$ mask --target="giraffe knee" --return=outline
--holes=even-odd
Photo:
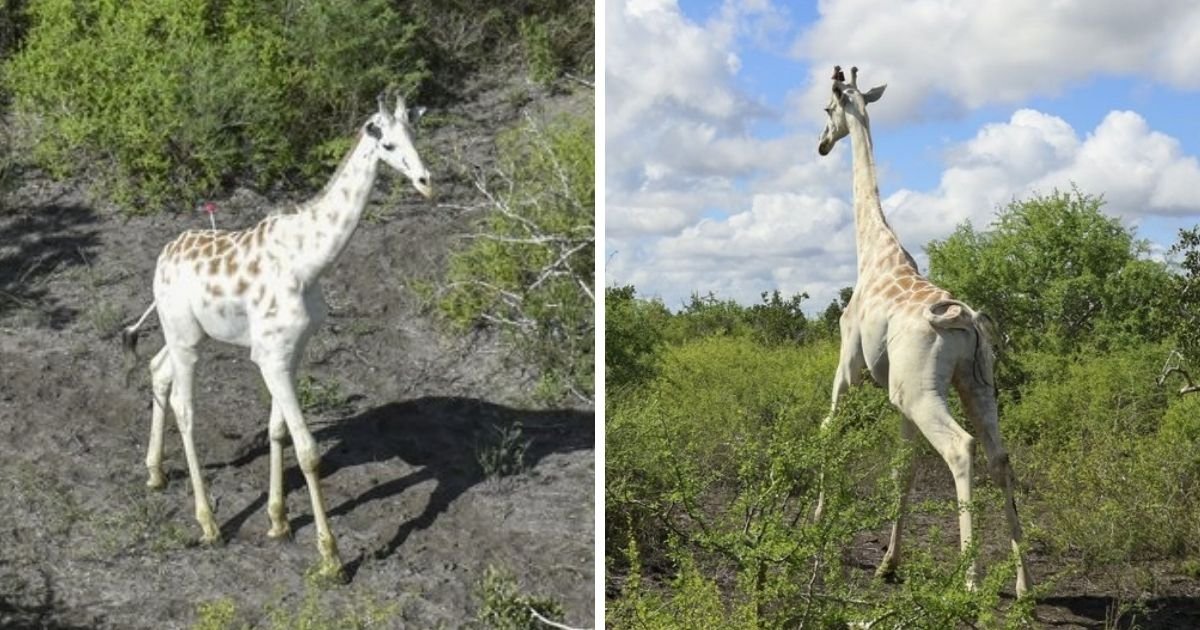
[[[279,442],[285,439],[287,435],[287,430],[286,425],[282,420],[276,421],[273,418],[269,425],[269,438],[273,441]]]
[[[1001,447],[989,455],[989,468],[995,482],[1002,486],[1007,482],[1011,470],[1011,466],[1009,454]]]
[[[966,435],[952,441],[943,454],[944,459],[949,466],[956,477],[962,475],[970,476],[974,446],[974,438]]]
[[[318,470],[320,463],[320,455],[315,446],[310,436],[308,439],[296,440],[294,438],[296,455],[300,468],[306,475],[315,474]]]

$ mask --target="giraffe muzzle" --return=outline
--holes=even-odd
[[[433,191],[430,179],[427,175],[414,179],[413,184],[416,189],[427,199],[433,199]]]

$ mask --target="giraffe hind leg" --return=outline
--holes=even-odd
[[[170,350],[174,379],[170,397],[170,401],[182,439],[190,477],[195,505],[195,515],[203,531],[201,542],[209,544],[220,542],[220,532],[213,516],[193,438],[193,390],[196,353],[194,348],[180,345]]]
[[[149,473],[146,485],[152,489],[162,489],[166,484],[166,478],[162,467],[163,451],[163,434],[166,410],[169,403],[169,396],[173,379],[173,368],[168,349],[164,346],[153,358],[150,362],[152,389],[152,418],[146,458],[145,462]]]
[[[1010,532],[1011,547],[1016,558],[1016,580],[1015,591],[1018,596],[1024,595],[1031,585],[1023,557],[1023,533],[1015,502],[1015,478],[1007,451],[1003,445],[998,425],[998,415],[995,395],[990,390],[980,386],[960,387],[960,392],[966,411],[983,443],[990,473],[994,481],[1004,491],[1004,509]]]

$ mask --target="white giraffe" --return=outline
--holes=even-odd
[[[290,435],[310,494],[321,560],[319,574],[340,579],[342,566],[334,537],[328,525],[318,477],[319,453],[303,418],[296,392],[296,370],[308,339],[319,328],[327,311],[318,280],[340,256],[355,231],[371,191],[381,160],[409,178],[417,190],[429,198],[432,191],[428,172],[413,145],[413,127],[422,110],[408,110],[402,98],[391,113],[380,96],[379,109],[361,128],[356,142],[322,192],[290,213],[269,216],[251,228],[239,231],[189,230],[165,246],[158,259],[153,280],[154,302],[141,318],[122,333],[127,356],[135,362],[136,331],[156,307],[166,344],[150,362],[153,396],[151,428],[146,461],[151,489],[166,485],[162,467],[163,426],[168,397],[182,437],[203,543],[219,542],[220,532],[214,520],[193,441],[193,384],[198,344],[205,336],[248,348],[271,395],[270,436],[269,538],[290,536],[283,494],[282,450],[284,437]]]
[[[857,83],[857,68],[851,68],[851,82],[845,83],[840,67],[835,67],[827,124],[821,136],[817,152],[824,157],[841,138],[850,136],[853,161],[853,190],[859,279],[840,320],[841,346],[839,365],[834,380],[831,411],[822,426],[829,424],[841,396],[852,385],[862,383],[864,367],[876,383],[888,388],[890,400],[903,414],[901,435],[910,442],[919,430],[951,468],[959,505],[960,547],[965,551],[972,542],[972,463],[974,438],[956,423],[947,406],[949,386],[954,386],[977,433],[981,436],[992,475],[1005,494],[1005,512],[1017,561],[1016,593],[1022,596],[1030,585],[1021,552],[1022,531],[1014,498],[1014,475],[1000,437],[987,318],[925,279],[886,221],[881,207],[866,105],[881,99],[885,85],[860,93]],[[913,478],[912,461],[894,473],[902,482],[899,510],[887,550],[877,573],[883,576],[893,574],[899,560],[902,522]],[[968,587],[974,587],[976,568],[973,562],[966,575]]]

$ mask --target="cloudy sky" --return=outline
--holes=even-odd
[[[658,296],[675,309],[695,290],[752,304],[763,291],[809,292],[809,311],[821,310],[843,286],[854,285],[855,269],[848,139],[823,159],[816,152],[834,64],[859,66],[861,87],[889,84],[884,97],[870,108],[881,192],[890,223],[924,268],[923,245],[968,220],[979,229],[990,225],[998,207],[1013,199],[1072,186],[1107,198],[1106,210],[1163,250],[1173,242],[1178,229],[1200,223],[1200,4],[1192,0],[971,0],[936,0],[783,2],[775,0],[607,0],[605,11],[606,97],[606,284],[634,284],[642,296]]]

